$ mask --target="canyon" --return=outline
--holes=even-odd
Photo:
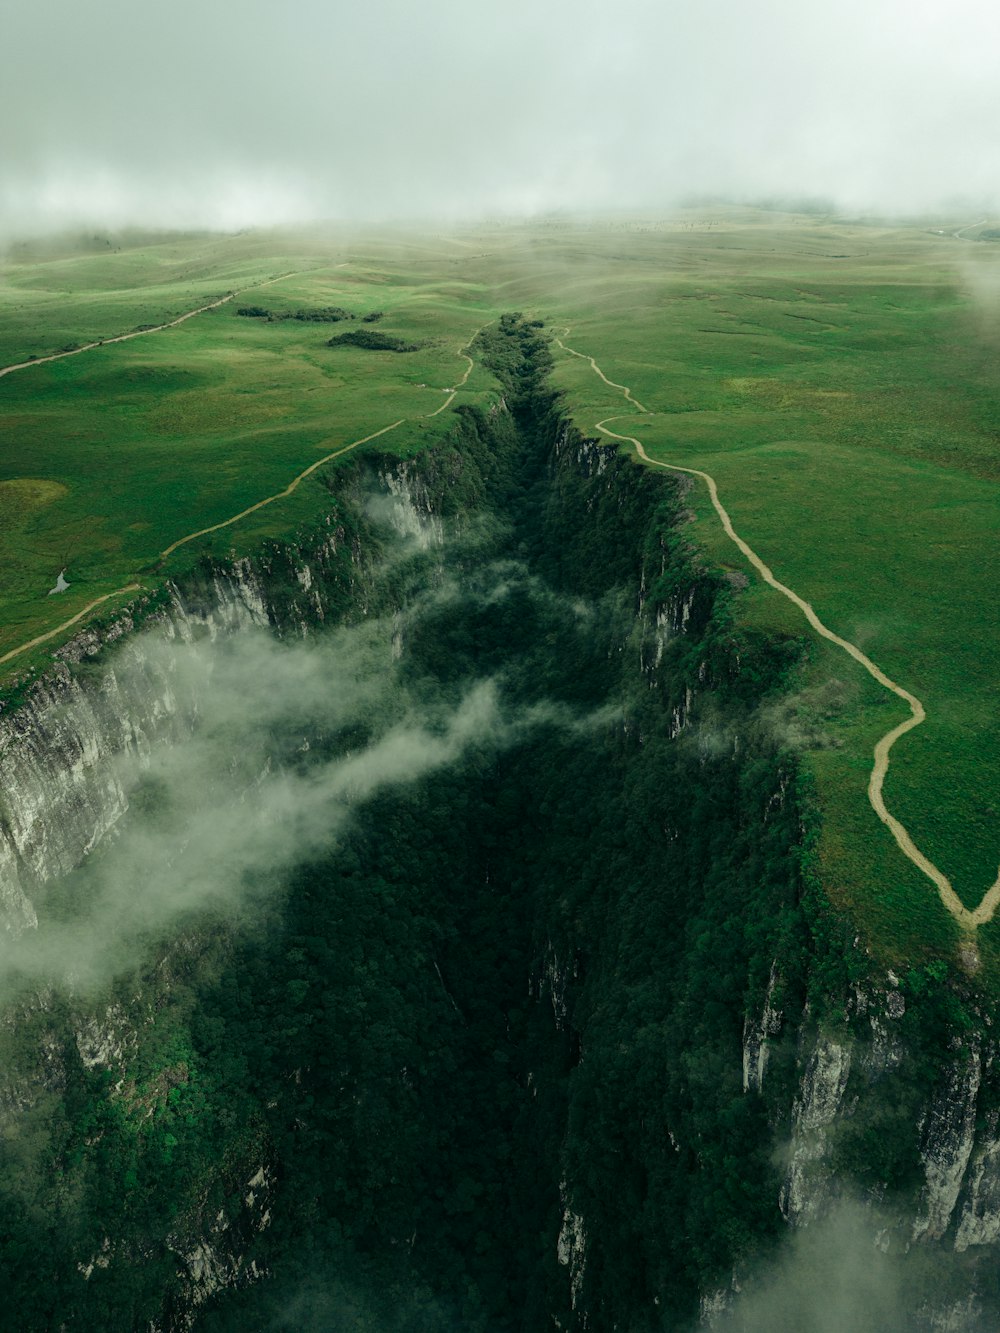
[[[935,960],[894,971],[828,902],[812,869],[817,810],[774,709],[806,644],[746,629],[732,613],[741,583],[708,566],[687,533],[686,479],[655,474],[569,425],[547,383],[545,339],[511,316],[483,353],[502,366],[503,389],[488,409],[462,408],[446,441],[408,460],[370,453],[331,474],[328,511],[310,533],[237,559],[208,559],[75,636],[0,715],[2,988],[5,1264],[20,1328],[195,1328],[562,1329],[763,1328],[795,1263],[796,1235],[831,1236],[825,1261],[845,1281],[857,1256],[840,1240],[845,1216],[884,1267],[894,1329],[988,1328],[1000,1302],[1000,1098],[993,1007],[971,978]],[[203,889],[198,864],[218,857],[232,883]]]

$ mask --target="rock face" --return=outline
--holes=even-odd
[[[587,1249],[587,1239],[584,1221],[567,1203],[563,1205],[562,1222],[557,1241],[557,1257],[559,1264],[568,1270],[570,1282],[570,1305],[573,1312],[577,1309],[585,1273]],[[563,1193],[565,1198],[565,1182],[563,1182]],[[586,1322],[585,1315],[582,1322]]]
[[[743,1065],[743,1092],[751,1090],[758,1092],[762,1090],[766,1073],[771,1041],[781,1033],[783,1017],[774,1002],[777,979],[777,970],[775,964],[771,970],[762,1012],[759,1019],[747,1016],[744,1026]]]
[[[781,1195],[782,1212],[789,1221],[800,1225],[818,1214],[831,1189],[831,1173],[826,1163],[828,1135],[841,1110],[851,1068],[851,1047],[827,1035],[818,1035],[806,1060],[792,1114],[793,1127],[790,1168]]]
[[[386,468],[379,471],[379,481],[385,490],[388,502],[384,508],[390,524],[399,537],[413,542],[418,549],[427,550],[443,542],[443,525],[427,485],[419,473],[413,466],[404,462],[391,469]]]
[[[134,621],[125,615],[101,634],[86,631],[61,650],[58,660],[16,712],[0,719],[0,790],[3,794],[0,821],[0,905],[4,910],[2,927],[11,933],[37,924],[33,900],[49,880],[69,872],[113,829],[129,807],[114,760],[124,754],[147,760],[154,746],[172,741],[189,730],[197,713],[197,697],[180,695],[162,654],[148,654],[146,635],[133,633]],[[194,610],[175,587],[167,610],[155,614],[145,630],[182,645],[199,635],[233,634],[245,627],[266,625],[269,619],[262,582],[247,560],[213,576],[214,604]],[[119,656],[92,677],[82,677],[72,669],[122,638]]]
[[[926,1270],[937,1273],[937,1290],[912,1311],[912,1327],[969,1333],[986,1326],[980,1279],[994,1264],[1000,1237],[1000,1122],[996,1108],[996,1046],[991,1036],[992,1018],[963,997],[965,1014],[960,1027],[931,1035],[913,1020],[898,976],[869,969],[869,980],[848,987],[837,1022],[816,1023],[806,1005],[804,1013],[784,1012],[775,1003],[777,962],[759,1009],[749,1014],[744,1028],[743,1084],[746,1094],[768,1101],[770,1117],[787,1141],[786,1167],[779,1197],[782,1214],[793,1229],[821,1227],[848,1201],[871,1218],[867,1225],[871,1247],[897,1255],[926,1281]],[[768,1070],[771,1052],[797,1032],[791,1108],[768,1096]],[[725,1326],[739,1283],[714,1291],[702,1305],[704,1327]],[[952,1012],[956,996],[950,983],[941,981],[941,999]],[[868,1155],[862,1180],[855,1176],[860,1142]],[[917,994],[922,1000],[925,983],[918,978]]]
[[[205,565],[154,599],[143,597],[109,624],[80,632],[54,655],[53,665],[26,692],[17,707],[0,713],[0,927],[12,942],[34,931],[49,885],[80,866],[102,841],[114,837],[130,806],[122,772],[147,770],[158,754],[197,732],[202,680],[183,666],[186,646],[266,629],[291,639],[308,635],[327,618],[366,617],[373,579],[365,550],[366,530],[334,506],[316,538],[298,547],[268,545],[255,558]],[[202,946],[194,938],[178,940],[158,966],[149,990],[91,1002],[87,995],[64,997],[40,988],[0,1014],[0,1035],[17,1042],[17,1057],[0,1068],[0,1132],[13,1139],[30,1123],[47,1124],[47,1106],[85,1072],[119,1115],[143,1125],[178,1091],[191,1085],[183,1059],[166,1070],[159,1086],[139,1087],[143,1047],[162,1007],[170,1002],[172,967],[194,966]],[[224,1162],[213,1211],[201,1200],[190,1201],[175,1232],[161,1239],[158,1254],[173,1254],[176,1272],[167,1317],[149,1327],[172,1331],[194,1327],[198,1309],[218,1291],[256,1281],[263,1273],[247,1252],[250,1241],[269,1226],[274,1188],[273,1168],[266,1159],[244,1167],[245,1189],[229,1179],[241,1165]],[[385,472],[386,501],[379,516],[421,551],[441,542],[441,521],[429,514],[427,492],[405,466]],[[136,1251],[106,1235],[96,1249],[77,1252],[77,1278],[88,1287],[137,1262]],[[245,1147],[255,1152],[254,1134],[245,1134]]]
[[[818,1225],[844,1194],[853,1144],[892,1133],[904,1148],[853,1189],[874,1206],[893,1193],[896,1244],[965,1256],[1000,1244],[1000,1121],[996,1107],[996,1053],[983,1023],[947,1051],[916,1096],[907,1080],[916,1053],[909,995],[891,973],[849,986],[826,1016],[786,983],[786,959],[764,959],[753,1006],[732,1027],[729,1070],[740,1107],[758,1104],[772,1155],[787,1150],[785,1177],[774,1188],[770,1211],[796,1229]],[[140,764],[198,727],[198,690],[172,670],[170,654],[146,652],[147,632],[175,646],[268,626],[295,637],[345,611],[363,618],[373,602],[362,541],[333,515],[320,538],[304,551],[269,547],[258,558],[210,568],[171,592],[160,607],[137,607],[101,632],[77,635],[18,709],[0,717],[0,923],[11,937],[33,929],[49,883],[72,869],[116,829],[129,807],[115,761],[126,755]],[[74,1064],[110,1091],[115,1109],[145,1125],[157,1096],[163,1104],[193,1083],[181,1057],[173,1059],[163,1086],[139,1092],[133,1077],[136,1053],[170,989],[170,966],[164,967],[161,993],[70,1008],[67,1037],[55,1027],[53,997],[42,993],[6,1019],[6,1031],[37,1025],[40,1034],[30,1074],[6,1069],[0,1082],[0,1120],[10,1123],[66,1086]],[[705,583],[686,565],[672,579],[670,554],[664,541],[643,553],[643,574],[633,606],[640,627],[621,646],[636,651],[642,694],[661,697],[671,746],[691,746],[699,766],[708,750],[736,758],[739,739],[698,727],[702,692],[739,657],[711,659],[698,638],[712,609]],[[277,1173],[253,1142],[224,1199],[204,1197],[160,1243],[172,1256],[173,1309],[156,1328],[194,1328],[198,1311],[218,1293],[262,1276],[248,1245],[269,1226]],[[578,1174],[562,1173],[547,1258],[567,1289],[560,1328],[610,1327],[607,1310],[588,1306],[594,1284],[606,1280],[607,1254],[590,1259],[601,1238]],[[439,501],[417,467],[386,465],[381,472],[383,516],[418,550],[431,550],[444,540]],[[585,982],[586,965],[557,942],[543,947],[541,968],[525,987],[572,1049],[575,999]],[[704,1144],[683,1129],[686,1099],[665,1113],[658,1088],[650,1090],[644,1125],[668,1162],[649,1189],[684,1172],[697,1181]],[[560,430],[553,447],[553,468],[592,482],[587,513],[617,488],[616,451]],[[78,1281],[95,1288],[115,1266],[136,1263],[99,1232],[100,1243],[76,1255]],[[980,1310],[976,1295],[943,1290],[923,1325],[963,1330]],[[700,1310],[706,1327],[724,1317],[740,1279],[725,1272],[705,1284]],[[664,815],[664,845],[680,844],[682,814]],[[586,1074],[592,1056],[584,1034],[572,1058]],[[627,717],[622,729],[642,746],[642,722]],[[785,777],[760,816],[785,800]],[[402,654],[402,623],[396,622],[392,652]],[[707,927],[691,948],[712,948]],[[662,1300],[651,1280],[649,1309]],[[636,1035],[648,1042],[659,1019]],[[623,1040],[619,1054],[625,1070],[630,1053]],[[890,1108],[888,1130],[877,1112]],[[101,652],[120,640],[116,656]],[[606,1085],[597,1079],[595,1105]],[[615,1144],[625,1158],[633,1145]],[[654,1253],[655,1234],[642,1241]]]
[[[349,543],[343,527],[330,518],[327,533],[301,551],[279,546],[264,550],[255,562],[245,558],[210,568],[208,575],[170,586],[167,604],[151,611],[144,600],[102,630],[85,629],[55,654],[55,662],[16,710],[0,716],[0,929],[13,934],[37,924],[35,901],[47,882],[74,869],[115,827],[129,807],[114,761],[126,755],[146,763],[154,748],[189,734],[198,716],[198,694],[179,686],[168,656],[147,651],[149,634],[180,647],[202,637],[213,639],[269,626],[285,634],[304,635],[327,618],[332,596],[339,591],[331,577],[340,556],[349,551],[349,592],[365,614],[368,584],[358,538]],[[387,517],[397,531],[427,548],[441,541],[440,521],[429,514],[427,493],[404,466],[383,476],[388,493]],[[118,654],[93,668],[88,664],[114,645]],[[142,632],[135,622],[142,611]]]
[[[946,1070],[945,1085],[928,1107],[925,1120],[921,1155],[925,1178],[920,1211],[913,1228],[913,1240],[939,1240],[948,1230],[967,1177],[967,1171],[976,1138],[976,1112],[982,1072],[980,1052],[973,1047],[966,1058]],[[995,1145],[988,1138],[981,1148],[983,1156]],[[968,1248],[972,1232],[967,1228],[963,1248]],[[972,1211],[967,1204],[966,1216]]]

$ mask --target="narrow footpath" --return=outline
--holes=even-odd
[[[666,470],[696,476],[705,482],[711,500],[725,532],[764,581],[796,605],[816,632],[839,647],[862,666],[878,683],[904,701],[910,709],[910,716],[880,739],[874,749],[874,761],[867,792],[869,801],[878,818],[888,827],[901,851],[935,885],[942,903],[964,930],[971,931],[991,920],[1000,902],[1000,873],[977,907],[971,911],[964,906],[947,877],[917,847],[907,829],[886,807],[883,791],[891,749],[898,739],[923,722],[927,716],[924,707],[918,698],[887,676],[860,648],[830,630],[820,619],[810,604],[776,578],[768,566],[735,530],[729,515],[720,500],[716,482],[708,472],[650,458],[639,439],[609,429],[608,423],[623,418],[609,417],[596,424],[596,429],[609,437],[631,444],[644,462]],[[629,388],[608,379],[592,357],[569,347],[557,337],[556,342],[564,351],[588,361],[595,372],[607,384],[622,391],[626,399],[644,415],[652,415],[633,397]]]
[[[215,301],[189,311],[171,321],[94,341],[75,348],[17,363],[0,368],[0,377],[35,366],[78,355],[91,350],[123,342],[173,328],[196,316],[220,307],[246,292],[256,290],[295,275],[289,272],[230,293]]]
[[[292,494],[304,480],[324,465],[397,428],[405,422],[433,417],[450,405],[459,389],[465,385],[475,363],[467,351],[478,335],[479,328],[455,353],[468,363],[464,373],[453,389],[445,390],[450,396],[435,411],[412,418],[401,418],[316,460],[293,478],[289,485],[279,492],[265,498],[225,520],[182,536],[159,553],[158,559],[161,566],[173,552],[197,539],[233,525],[253,513]],[[0,667],[20,655],[57,637],[84,619],[93,609],[114,598],[142,590],[142,584],[131,582],[122,587],[95,599],[65,622],[9,650],[0,656]],[[44,360],[55,360],[59,356],[72,355],[96,347],[172,327],[195,315],[214,308],[234,298],[238,293],[232,293],[218,301],[187,313],[176,320],[150,329],[90,344],[71,353],[62,353]],[[40,362],[34,361],[11,366],[0,372],[5,374]],[[291,275],[287,274],[256,285],[263,286]]]

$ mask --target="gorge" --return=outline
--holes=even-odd
[[[796,753],[830,743],[819,724],[803,736],[787,704],[788,681],[807,641],[755,632],[732,616],[746,579],[711,568],[686,534],[688,480],[653,473],[569,424],[549,383],[546,330],[508,314],[473,346],[504,387],[488,408],[460,407],[448,438],[409,460],[371,454],[332,473],[327,515],[306,540],[263,544],[253,559],[209,560],[76,637],[0,716],[4,1153],[2,1228],[9,1302],[23,1328],[647,1329],[808,1327],[948,1330],[987,1327],[1000,1309],[1000,1094],[991,1003],[970,978],[936,958],[896,972],[871,953],[819,889],[812,860],[817,812]]]

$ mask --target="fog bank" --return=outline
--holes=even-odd
[[[0,120],[4,166],[0,184],[0,237],[74,224],[238,227],[322,218],[472,218],[487,214],[533,214],[553,209],[662,208],[693,192],[822,195],[849,207],[900,211],[993,199],[1000,161],[994,130],[1000,99],[994,67],[1000,16],[985,0],[958,0],[949,8],[891,0],[819,8],[782,0],[704,7],[633,0],[609,8],[592,0],[556,0],[540,8],[522,0],[473,6],[442,0],[416,7],[399,0],[368,6],[295,0],[281,7],[253,0],[238,8],[183,0],[161,9],[103,0],[82,7],[63,0],[40,0],[7,13],[0,57]]]

